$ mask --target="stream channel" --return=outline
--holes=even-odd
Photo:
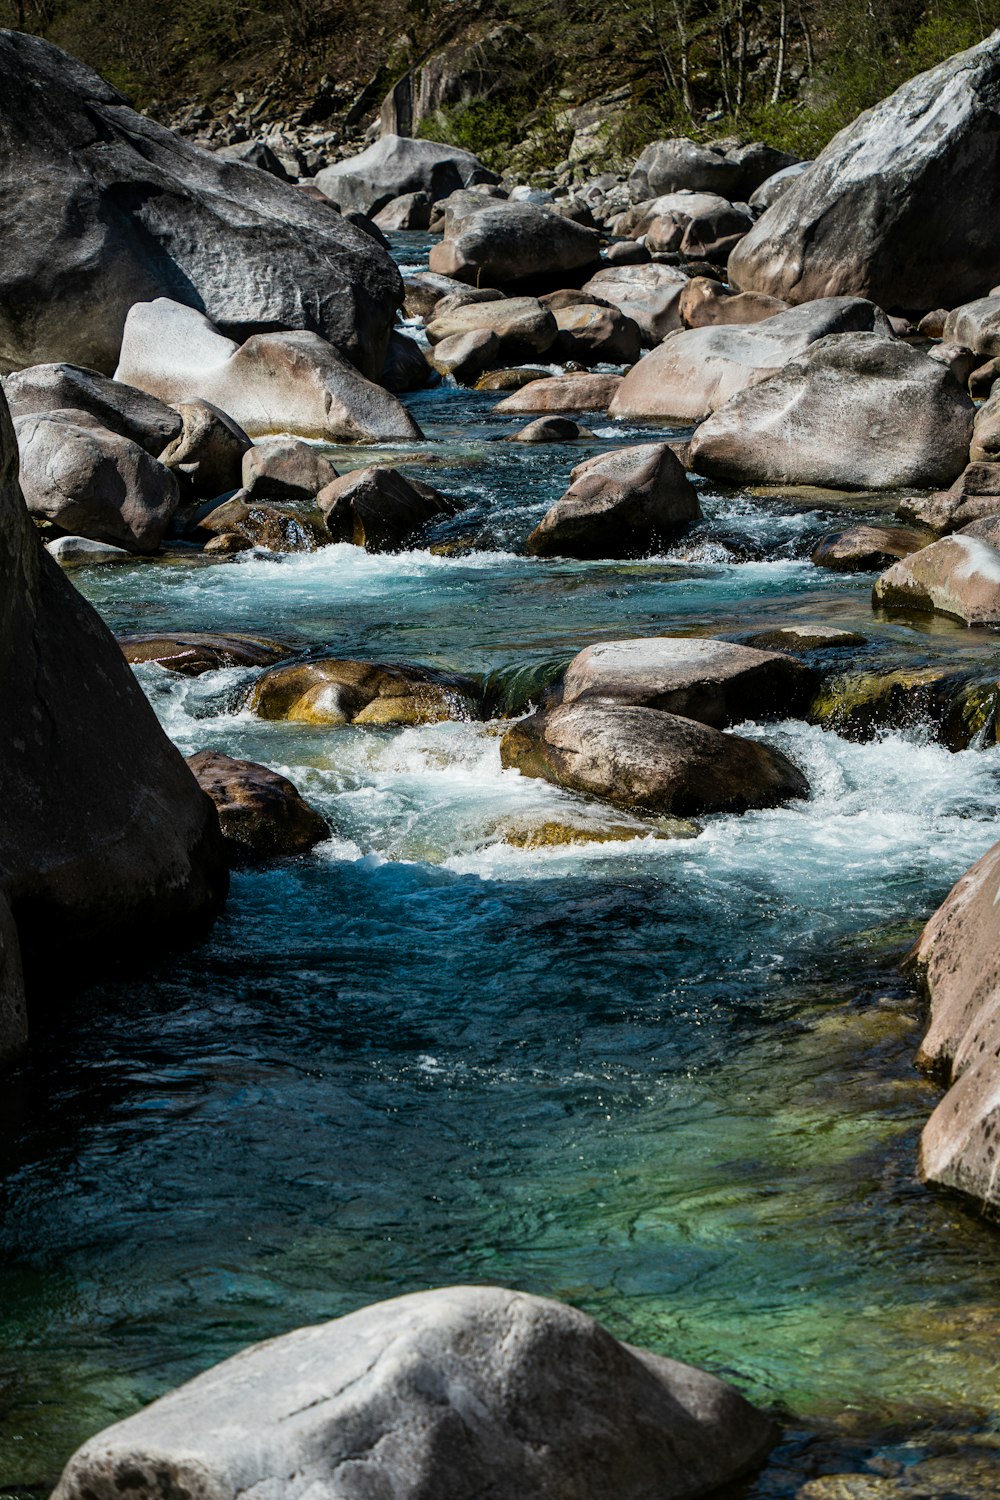
[[[916,1180],[917,1138],[938,1093],[912,1066],[923,1014],[897,963],[956,877],[997,839],[1000,747],[948,751],[921,723],[859,743],[803,722],[742,727],[788,752],[810,778],[812,799],[777,811],[702,818],[700,837],[519,849],[503,838],[510,824],[605,810],[501,767],[496,723],[455,722],[397,730],[261,722],[242,706],[255,670],[218,670],[192,680],[146,665],[137,672],[166,729],[186,754],[207,745],[281,769],[329,819],[334,836],[308,857],[234,876],[229,907],[204,945],[73,996],[0,1091],[0,1493],[44,1495],[82,1439],[246,1344],[410,1290],[473,1280],[565,1298],[601,1319],[616,1335],[726,1375],[753,1399],[790,1414],[785,1446],[741,1495],[791,1496],[826,1443],[842,1457],[919,1456],[944,1432],[999,1434],[997,1231]],[[372,555],[343,544],[299,555],[246,554],[214,564],[193,553],[73,574],[113,630],[238,630],[283,640],[305,653],[404,661],[491,675],[498,703],[519,703],[590,641],[677,632],[732,637],[792,623],[850,628],[867,638],[850,665],[968,661],[996,671],[996,636],[938,620],[872,616],[869,575],[824,573],[808,557],[824,532],[891,512],[896,496],[748,495],[699,482],[705,521],[665,555],[635,563],[544,561],[523,556],[523,541],[582,458],[628,441],[687,435],[589,416],[596,440],[531,448],[500,442],[530,419],[493,414],[499,396],[444,385],[406,398],[429,441],[378,455],[463,502],[430,538],[477,537],[466,555]],[[329,450],[341,471],[373,461],[370,449]],[[414,269],[427,240],[398,236],[396,253]]]

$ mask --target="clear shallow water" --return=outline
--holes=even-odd
[[[948,1424],[996,1426],[997,1235],[915,1182],[916,1137],[936,1094],[911,1068],[920,1021],[894,962],[956,876],[996,838],[1000,749],[952,754],[915,736],[858,745],[798,724],[745,729],[785,748],[810,776],[812,801],[772,813],[705,819],[698,839],[519,851],[502,839],[505,827],[601,810],[500,768],[496,725],[450,724],[398,731],[324,730],[256,721],[241,706],[255,672],[221,671],[191,682],[147,666],[139,674],[166,727],[185,751],[208,744],[282,768],[329,818],[335,835],[310,858],[236,877],[228,913],[202,948],[80,994],[3,1091],[0,1137],[0,1488],[44,1488],[83,1437],[248,1342],[403,1291],[458,1280],[498,1281],[569,1299],[601,1317],[618,1334],[731,1375],[752,1397],[791,1408],[806,1425],[854,1409],[876,1425],[907,1412]],[[301,646],[485,672],[558,659],[603,636],[691,630],[732,634],[798,620],[862,628],[871,660],[994,656],[995,636],[871,619],[867,580],[824,575],[806,562],[813,539],[837,519],[807,502],[704,493],[705,526],[666,558],[638,564],[547,564],[516,555],[525,534],[562,489],[570,463],[617,440],[524,452],[489,439],[516,424],[491,417],[493,399],[441,389],[413,398],[437,463],[418,470],[467,504],[446,532],[490,531],[470,557],[370,557],[347,546],[283,560],[255,557],[209,567],[188,559],[87,573],[78,580],[114,628],[258,630]],[[726,563],[735,537],[757,560]]]

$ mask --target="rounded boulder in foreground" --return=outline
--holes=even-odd
[[[697,1500],[762,1460],[774,1437],[770,1421],[727,1384],[695,1368],[620,1343],[586,1315],[558,1302],[492,1287],[448,1287],[381,1302],[329,1323],[301,1329],[247,1349],[93,1438],[70,1459],[52,1500],[117,1500],[130,1491],[151,1500],[174,1500],[180,1492],[204,1500],[234,1500],[249,1493],[287,1500],[304,1495],[402,1500],[488,1496],[494,1500]]]

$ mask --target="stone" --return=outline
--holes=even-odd
[[[163,730],[111,633],[43,547],[18,489],[16,441],[4,399],[0,396],[0,590],[4,603],[0,632],[0,691],[10,727],[0,750],[0,1033],[8,1061],[24,1040],[24,1014],[16,972],[20,949],[29,1021],[34,1005],[63,1006],[83,975],[126,956],[148,956],[173,943],[200,935],[225,901],[227,873],[216,814]]]
[[[941,342],[933,345],[926,350],[927,357],[940,362],[950,369],[960,385],[966,387],[975,366],[976,356],[964,346],[956,343]]]
[[[46,550],[62,568],[130,562],[135,561],[135,554],[125,549],[80,536],[63,535],[45,543]]]
[[[697,473],[751,484],[788,483],[844,488],[877,489],[911,486],[926,488],[950,484],[967,463],[974,411],[971,400],[947,368],[904,342],[873,333],[843,333],[818,340],[763,382],[737,392],[727,404],[718,406],[693,436],[690,462]],[[622,389],[611,411],[629,409]]]
[[[0,34],[0,130],[8,144],[0,168],[0,193],[5,209],[0,266],[0,371],[59,360],[110,373],[115,369],[128,308],[165,296],[188,301],[239,341],[260,329],[310,332],[328,341],[366,376],[377,380],[400,295],[401,277],[390,256],[324,204],[270,175],[201,149],[127,106],[123,96],[84,65],[38,37],[7,30]]]
[[[842,572],[880,571],[889,567],[892,563],[917,551],[931,540],[928,534],[911,528],[862,524],[825,537],[813,552],[812,561],[816,566]]]
[[[1000,137],[993,127],[1000,102],[1000,34],[995,32],[982,43],[913,78],[834,137],[813,163],[759,220],[729,258],[729,281],[740,290],[767,293],[798,303],[822,296],[852,294],[867,297],[881,306],[917,310],[967,301],[1000,279],[1000,192]]]
[[[1000,458],[1000,386],[992,391],[985,403],[976,411],[973,434],[969,455],[970,459],[973,463],[997,462]]]
[[[535,380],[506,396],[494,409],[499,414],[512,413],[605,412],[622,382],[622,376],[613,374],[572,374]]]
[[[617,449],[591,458],[572,469],[569,488],[526,539],[526,551],[536,556],[605,557],[629,557],[646,555],[671,541],[701,515],[696,491],[686,476],[683,466],[666,443],[654,443]]]
[[[244,456],[252,447],[252,440],[232,418],[208,401],[200,400],[177,402],[176,410],[183,423],[181,433],[160,455],[160,460],[178,479],[185,489],[197,498],[211,498],[239,487]]]
[[[555,316],[532,297],[517,297],[484,303],[478,302],[455,308],[443,316],[435,315],[427,326],[427,337],[433,347],[447,338],[485,330],[494,334],[497,340],[496,362],[514,363],[544,354],[552,347],[559,332]]]
[[[744,644],[766,651],[810,652],[815,650],[846,649],[861,647],[867,644],[866,638],[856,632],[823,625],[805,625],[779,626],[742,637]]]
[[[875,582],[872,601],[885,610],[903,609],[919,613],[935,612],[954,617],[969,625],[1000,625],[1000,550],[981,539],[966,535],[946,536],[893,565]]]
[[[611,406],[611,416],[661,417],[686,422],[699,422],[747,388],[771,380],[781,368],[804,353],[810,345],[831,334],[877,329],[888,335],[883,313],[871,303],[851,298],[829,298],[791,309],[751,326],[699,327],[673,333],[635,365],[624,381]]]
[[[808,784],[798,769],[777,750],[682,717],[655,709],[597,701],[573,703],[538,712],[514,725],[502,738],[501,756],[504,766],[632,811],[689,817],[715,812],[737,812],[779,805],[808,795]]]
[[[527,278],[576,271],[598,260],[600,247],[599,233],[530,203],[489,202],[483,209],[459,226],[454,238],[447,237],[431,248],[430,270],[478,285],[499,286]]]
[[[329,166],[317,174],[315,182],[318,189],[340,205],[342,211],[358,211],[371,216],[391,202],[407,194],[425,193],[433,204],[474,181],[496,182],[497,178],[473,154],[452,146],[387,133],[360,154]]]
[[[325,519],[331,538],[336,542],[349,542],[373,552],[397,551],[409,544],[427,524],[440,517],[453,515],[457,507],[433,487],[404,476],[394,469],[381,466],[370,466],[347,474],[332,482],[317,496],[317,504]]]
[[[686,138],[671,138],[651,143],[641,153],[629,178],[629,192],[634,202],[681,190],[710,191],[732,200],[744,199],[777,171],[794,163],[794,157],[758,143],[728,151],[719,145],[696,143]]]
[[[57,411],[19,419],[14,425],[21,456],[20,477],[25,502],[32,516],[51,522],[65,532],[123,548],[134,553],[155,553],[180,500],[175,476],[134,442],[106,429],[85,412]]]
[[[320,724],[415,725],[478,717],[479,686],[473,679],[415,666],[329,658],[276,668],[263,674],[249,699],[252,710],[262,718]]]
[[[478,328],[468,332],[449,335],[433,346],[429,357],[432,367],[441,375],[451,375],[459,384],[474,385],[486,370],[500,359],[502,351],[502,341],[492,329]]]
[[[703,260],[724,267],[732,249],[749,230],[754,222],[752,214],[744,207],[726,203],[722,207],[694,216],[685,227],[679,248],[681,255],[689,261]]]
[[[255,762],[233,758],[216,750],[204,749],[186,759],[195,779],[216,807],[228,857],[235,864],[256,864],[305,853],[330,836],[329,824],[306,801],[288,778]]]
[[[682,289],[678,306],[680,319],[684,327],[690,328],[731,324],[756,324],[788,310],[788,304],[777,299],[753,293],[736,293],[714,281],[704,277],[693,277]]]
[[[361,375],[331,344],[311,332],[256,334],[240,345],[225,337],[202,314],[162,297],[151,303],[138,303],[128,312],[116,378],[176,404],[203,399],[230,416],[250,438],[277,432],[329,441],[379,441],[419,439],[421,431],[397,398]]]
[[[555,360],[562,362],[573,360],[587,366],[600,363],[631,364],[638,358],[641,350],[641,332],[635,321],[616,308],[583,303],[558,309],[553,313],[559,330],[551,352]]]
[[[943,339],[960,344],[979,355],[991,358],[1000,355],[1000,296],[990,295],[954,308],[947,314],[940,335]]]
[[[496,370],[486,373],[475,382],[475,388],[479,390],[494,390],[513,392],[521,389],[534,381],[551,378],[551,370],[546,367],[536,366],[523,366],[513,368]]]
[[[260,667],[272,665],[290,653],[290,648],[272,640],[238,633],[166,633],[144,632],[118,636],[118,643],[127,661],[132,664],[154,663],[168,670],[187,676],[199,676],[206,672],[235,667]]]
[[[434,381],[434,375],[421,346],[416,340],[394,329],[389,344],[379,383],[387,390],[397,395],[425,388]]]
[[[492,1500],[547,1500],[568,1495],[597,1500],[696,1500],[761,1461],[774,1439],[771,1421],[715,1376],[619,1342],[589,1317],[561,1303],[494,1287],[440,1287],[369,1306],[329,1323],[299,1329],[243,1351],[92,1439],[70,1458],[52,1500],[118,1500],[126,1474],[149,1500],[167,1500],[179,1490],[218,1498],[265,1491],[275,1500],[300,1494],[416,1500],[489,1494]]]
[[[569,664],[562,682],[562,703],[567,704],[597,700],[660,710],[721,729],[744,721],[802,716],[819,684],[818,674],[800,662],[779,653],[707,638],[667,636],[602,642],[587,647]]]
[[[226,531],[213,536],[204,546],[203,552],[212,556],[229,556],[239,553],[252,550],[254,543],[242,533]]]
[[[6,899],[0,894],[0,1069],[5,1069],[18,1060],[28,1046],[28,1024],[22,964],[16,924]]]
[[[938,339],[943,337],[945,328],[949,315],[948,309],[942,308],[932,310],[924,315],[917,323],[917,333],[927,338]]]
[[[496,289],[466,286],[461,283],[454,283],[459,290],[444,296],[437,302],[433,310],[433,316],[428,318],[429,322],[439,318],[445,318],[454,311],[472,304],[506,301],[505,294]]]
[[[556,416],[538,418],[511,437],[511,441],[527,444],[558,442],[562,443],[575,441],[585,438],[592,439],[594,434],[570,419]]]
[[[432,202],[430,195],[422,190],[401,195],[391,200],[374,215],[373,222],[384,231],[428,231],[431,222]]]
[[[257,500],[312,500],[339,475],[330,460],[314,445],[292,438],[271,438],[261,440],[244,452],[241,470],[242,487],[250,498]]]
[[[666,817],[647,821],[636,819],[610,821],[604,816],[581,814],[572,820],[566,818],[531,821],[527,819],[505,820],[496,830],[504,842],[516,848],[527,849],[556,848],[590,844],[620,843],[646,838],[659,840],[697,837],[700,831],[699,826],[690,820]]]
[[[249,545],[280,553],[313,552],[333,541],[318,506],[318,497],[314,497],[314,504],[307,508],[251,500],[247,492],[242,490],[203,517],[199,523],[202,530],[221,536],[242,536]],[[218,551],[243,550],[229,543]]]
[[[216,154],[226,160],[242,162],[252,167],[269,173],[285,183],[289,181],[289,175],[276,154],[265,141],[254,139],[219,148]]]
[[[97,371],[69,364],[50,363],[19,370],[7,376],[2,384],[12,418],[16,421],[22,417],[69,409],[87,412],[104,428],[135,443],[152,457],[157,458],[179,437],[182,429],[182,417],[172,407],[143,391],[110,379]]]
[[[764,180],[751,194],[748,200],[749,207],[759,214],[770,208],[813,163],[809,161],[800,161],[781,169]]]
[[[407,317],[428,319],[436,305],[447,296],[463,293],[474,294],[476,290],[452,278],[428,272],[413,272],[404,279],[405,310]]]
[[[652,256],[646,246],[627,240],[621,240],[609,244],[604,252],[604,259],[610,266],[619,265],[630,265],[649,264]]]
[[[656,347],[668,333],[681,327],[679,307],[680,296],[689,279],[688,274],[673,266],[657,264],[603,267],[586,281],[582,289],[616,306],[639,326],[643,344],[649,347]]]
[[[1000,356],[996,356],[975,367],[968,378],[968,387],[970,395],[975,399],[985,399],[989,397],[995,384],[1000,377]]]

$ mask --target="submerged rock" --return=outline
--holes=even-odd
[[[369,1306],[330,1323],[301,1329],[243,1351],[86,1443],[68,1462],[52,1500],[119,1500],[124,1475],[151,1500],[171,1500],[178,1488],[227,1500],[264,1487],[273,1500],[287,1500],[302,1492],[414,1500],[490,1494],[492,1500],[551,1500],[558,1495],[597,1500],[696,1500],[762,1459],[774,1438],[771,1423],[730,1386],[690,1366],[620,1343],[587,1316],[558,1302],[492,1287],[445,1287]]]
[[[777,750],[661,710],[599,701],[574,702],[534,714],[510,728],[501,742],[502,764],[577,792],[595,796],[627,810],[684,816],[772,807],[809,794],[808,784],[799,769]]]
[[[308,804],[288,778],[255,762],[235,758],[206,748],[189,757],[187,762],[198,783],[215,805],[229,858],[235,863],[259,863],[306,852],[329,837],[330,830],[326,820]]]
[[[255,685],[249,704],[261,718],[319,724],[410,725],[479,717],[480,685],[473,679],[420,667],[330,658],[296,664],[267,671]]]
[[[151,662],[186,676],[198,676],[205,672],[226,668],[271,665],[290,653],[290,648],[271,640],[243,634],[201,633],[161,633],[147,632],[118,636],[118,642],[127,661],[134,665]]]
[[[686,475],[683,466],[666,443],[629,446],[590,458],[572,470],[570,487],[526,539],[526,550],[536,556],[603,557],[629,557],[643,555],[674,538],[701,515],[697,494]]]
[[[393,468],[372,466],[341,476],[328,485],[316,498],[333,542],[350,542],[371,552],[389,552],[399,550],[412,541],[427,524],[441,517],[455,514],[457,506],[434,488],[404,476]]]
[[[895,561],[907,556],[928,544],[931,539],[928,533],[904,527],[861,524],[823,538],[812,554],[812,562],[817,566],[841,572],[877,571],[887,568]]]
[[[628,842],[649,838],[660,840],[697,837],[701,831],[698,824],[687,819],[664,817],[643,821],[638,820],[616,821],[581,814],[575,818],[567,816],[554,819],[532,820],[526,817],[502,822],[494,832],[513,847],[525,849],[557,848],[595,843],[599,844]]]
[[[937,612],[957,618],[970,625],[1000,625],[1000,550],[979,537],[957,534],[942,539],[894,564],[876,581],[873,591],[874,604],[884,609],[906,609],[918,612]]]

